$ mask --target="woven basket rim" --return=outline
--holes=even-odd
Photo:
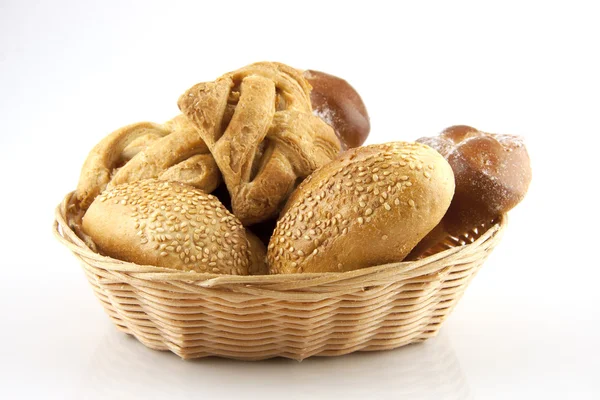
[[[492,226],[471,243],[466,244],[448,249],[415,261],[404,261],[373,266],[346,272],[332,272],[265,275],[223,275],[219,274],[181,271],[149,265],[141,265],[104,256],[93,251],[69,226],[67,222],[69,207],[75,192],[74,191],[67,194],[55,210],[55,218],[53,222],[53,234],[58,240],[80,258],[91,260],[95,263],[100,264],[104,270],[132,275],[139,279],[158,282],[194,282],[198,285],[206,288],[224,285],[246,285],[247,286],[277,284],[278,291],[282,289],[282,283],[289,290],[356,279],[364,279],[369,276],[374,276],[378,280],[385,279],[385,275],[392,275],[406,279],[424,275],[440,273],[440,261],[444,260],[450,263],[454,258],[464,257],[464,253],[473,252],[488,241],[501,234],[506,226],[508,221],[506,214],[500,215]]]

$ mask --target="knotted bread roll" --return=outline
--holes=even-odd
[[[253,64],[222,76],[215,81],[195,85],[180,97],[178,104],[185,116],[193,123],[215,159],[231,196],[233,213],[247,226],[276,216],[287,198],[300,181],[319,167],[335,158],[340,153],[340,143],[331,127],[319,118],[313,115],[310,98],[310,85],[298,70],[279,63],[262,62]]]
[[[182,114],[161,125],[148,122],[143,122],[125,126],[110,134],[95,146],[89,154],[82,168],[76,194],[80,209],[87,209],[97,195],[107,188],[120,184],[151,178],[188,184],[209,193],[215,189],[220,182],[220,174],[216,165],[205,144],[199,136],[196,130]]]

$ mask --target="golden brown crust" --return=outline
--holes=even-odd
[[[162,137],[171,133],[158,124],[147,122],[142,122],[123,127],[113,132],[100,141],[90,152],[82,168],[78,185],[77,187],[76,196],[81,208],[86,209],[100,192],[105,189],[111,179],[115,169],[120,167],[125,161],[124,158],[131,159],[135,154],[135,145],[131,147],[129,146],[137,143],[137,149],[140,149],[139,144],[139,139],[150,136],[157,136]]]
[[[124,184],[105,191],[96,198],[83,217],[82,230],[91,237],[100,252],[111,257],[140,264],[190,271],[228,274],[247,275],[249,266],[249,246],[243,226],[216,198],[190,186],[179,183],[149,179]]]
[[[317,170],[303,182],[289,198],[268,247],[268,262],[271,273],[323,272],[340,272],[402,260],[410,251],[440,220],[449,206],[454,190],[454,179],[452,171],[446,160],[428,146],[416,143],[395,142],[379,145],[373,145],[349,150],[337,159]]]
[[[162,125],[146,122],[130,125],[113,132],[96,145],[89,154],[82,169],[76,193],[80,208],[86,209],[96,196],[106,188],[120,184],[150,178],[180,182],[192,185],[209,193],[217,187],[220,181],[220,174],[217,166],[203,141],[198,136],[196,130],[182,114]]]
[[[299,181],[308,175],[316,168],[331,160],[339,153],[340,143],[332,129],[319,118],[312,115],[310,99],[310,86],[299,71],[285,65],[276,63],[257,63],[224,75],[214,82],[197,84],[180,97],[178,104],[183,113],[193,122],[212,153],[230,193],[234,214],[247,226],[273,217],[278,213],[283,203]]]
[[[134,157],[126,164],[118,170],[108,185],[109,188],[123,183],[132,182],[143,179],[156,178],[163,180],[175,181],[191,185],[208,193],[212,192],[220,182],[220,174],[217,166],[206,145],[198,135],[195,129],[184,116],[180,115],[168,123],[167,127],[172,130],[172,133],[158,140]]]

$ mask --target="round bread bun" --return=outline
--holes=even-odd
[[[440,221],[450,204],[454,191],[454,177],[450,165],[439,153],[425,145],[418,143],[392,142],[385,144],[367,146],[349,150],[337,159],[317,170],[304,181],[289,198],[269,244],[267,254],[270,273],[333,272],[348,271],[371,266],[401,261],[422,238]]]
[[[521,137],[509,135],[490,134],[465,125],[457,125],[445,129],[439,136],[422,138],[417,140],[434,148],[447,159],[454,172],[456,181],[456,192],[449,212],[459,224],[464,221],[463,229],[471,227],[467,224],[475,222],[463,220],[473,214],[478,215],[474,219],[489,219],[512,210],[525,196],[532,178],[529,155]]]
[[[180,183],[149,179],[119,185],[105,191],[96,197],[84,216],[82,224],[83,231],[93,239],[100,253],[118,259],[143,265],[149,265],[180,270],[224,274],[247,275],[249,267],[249,246],[245,231],[239,220],[226,209],[215,197],[193,187]]]
[[[358,147],[364,143],[370,133],[370,121],[365,104],[356,90],[345,80],[333,75],[313,70],[306,70],[303,74],[312,87],[310,97],[314,114],[318,116],[330,125],[334,130],[340,141],[343,151],[352,148]]]

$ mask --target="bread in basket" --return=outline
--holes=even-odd
[[[213,82],[195,85],[178,100],[182,114],[164,125],[145,123],[125,127],[108,136],[93,149],[83,169],[77,191],[68,194],[55,211],[54,234],[77,257],[98,299],[115,325],[152,349],[171,351],[184,359],[214,356],[248,360],[284,357],[300,360],[314,355],[333,356],[352,352],[390,349],[434,337],[472,279],[500,239],[507,222],[506,208],[452,201],[455,175],[464,193],[472,193],[470,176],[463,176],[467,164],[469,173],[494,184],[484,190],[511,191],[518,203],[526,191],[530,175],[516,187],[506,173],[516,159],[522,162],[524,148],[499,145],[500,141],[474,129],[452,136],[452,147],[438,148],[400,142],[351,150],[338,157],[339,149],[362,144],[368,132],[368,116],[359,96],[343,80],[324,74],[319,79],[337,79],[332,87],[349,91],[354,102],[348,104],[338,95],[335,102],[323,101],[312,111],[309,75],[279,63],[257,63],[227,74]],[[113,214],[95,230],[86,229],[85,214],[99,199],[115,201],[102,210],[123,210],[131,205],[131,197],[110,198],[111,191],[132,195],[118,185],[143,185],[149,178],[152,185],[174,186],[188,184],[184,192],[210,203],[223,222],[240,233],[228,255],[218,252],[225,269],[219,269],[219,260],[202,256],[215,253],[182,233],[182,242],[163,243],[166,235],[138,231],[139,223],[124,237],[127,225]],[[282,249],[270,245],[268,252],[247,226],[276,218],[285,227],[272,233]],[[344,235],[352,226],[352,240],[335,243],[312,236],[326,231]],[[478,144],[482,140],[492,158],[477,150],[460,151],[461,142]],[[163,198],[152,203],[159,215],[176,207]],[[222,180],[220,200],[233,212],[227,211],[214,196],[201,197],[217,188]],[[328,88],[327,81],[314,81],[325,100]],[[128,254],[106,248],[107,244],[123,250],[122,238],[128,239]],[[356,246],[370,246],[369,240],[383,240],[362,253]],[[347,120],[360,121],[360,129],[348,129]],[[219,220],[215,217],[209,230],[218,232]],[[268,271],[271,275],[245,275]],[[197,245],[188,253],[185,245]],[[98,242],[99,235],[110,240]],[[357,138],[343,137],[349,132]]]

